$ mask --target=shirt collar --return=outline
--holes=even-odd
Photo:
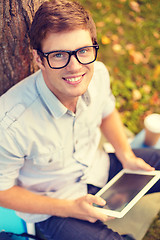
[[[59,118],[63,116],[67,111],[68,110],[58,99],[50,90],[47,86],[45,82],[41,70],[40,73],[37,78],[36,81],[36,83],[37,89],[41,98],[48,108],[53,116],[56,118]]]
[[[59,118],[61,117],[69,111],[58,99],[50,90],[47,86],[45,82],[41,71],[40,71],[37,77],[36,81],[36,85],[38,93],[39,93],[40,97],[48,108],[51,113],[55,118]],[[79,99],[77,104],[77,108],[81,107],[81,110],[87,107],[90,103],[90,95],[88,89]]]

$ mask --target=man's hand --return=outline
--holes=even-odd
[[[153,171],[156,169],[152,167],[148,164],[142,159],[135,156],[133,152],[126,157],[124,158],[126,159],[121,161],[124,169],[125,168],[132,170],[140,170],[149,171]]]
[[[106,204],[105,200],[104,200],[100,197],[89,194],[87,194],[87,195],[72,201],[71,206],[71,208],[69,208],[69,217],[77,218],[80,219],[88,221],[93,223],[97,221],[98,220],[100,220],[104,222],[110,219],[112,219],[111,218],[100,212],[97,208],[92,205],[94,203],[103,206]]]
[[[155,170],[142,159],[136,157],[131,148],[124,132],[124,128],[119,115],[116,109],[114,109],[114,110],[110,115],[103,119],[102,123],[101,124],[101,129],[104,135],[113,146],[115,150],[116,154],[118,158],[121,162],[123,166],[123,168],[125,168],[133,170],[140,170],[151,171]]]
[[[51,198],[47,196],[42,196],[29,191],[21,187],[17,186],[14,186],[8,190],[0,191],[0,206],[1,206],[23,212],[37,214],[45,214],[54,216],[65,217],[70,217],[84,220],[92,222],[96,222],[97,220],[106,221],[113,218],[108,217],[104,214],[97,208],[92,205],[94,203],[99,205],[104,206],[106,202],[100,197],[88,194],[84,196],[74,200],[62,199],[57,199]]]

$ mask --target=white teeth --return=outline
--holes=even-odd
[[[72,78],[66,78],[67,81],[71,82],[75,82],[80,80],[81,79],[81,75],[80,77]]]

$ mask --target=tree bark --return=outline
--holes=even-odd
[[[7,91],[9,88],[35,71],[37,68],[34,64],[31,51],[29,44],[29,35],[28,37],[29,30],[34,14],[37,9],[45,0],[0,0],[0,95]]]

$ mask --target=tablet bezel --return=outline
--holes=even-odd
[[[124,208],[120,211],[106,209],[96,206],[99,210],[107,215],[112,217],[121,218],[137,203],[141,197],[145,195],[145,194],[160,178],[160,171],[136,171],[125,169],[123,169],[114,177],[99,191],[98,191],[96,195],[99,196],[100,196],[114,184],[123,174],[127,173],[145,175],[152,175],[154,176],[139,192]]]

